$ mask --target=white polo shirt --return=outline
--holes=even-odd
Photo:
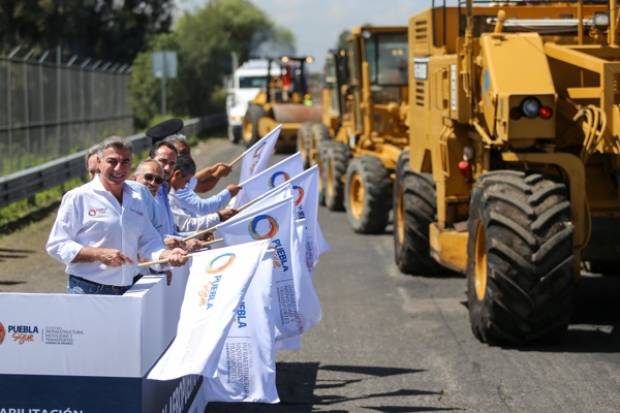
[[[162,239],[150,222],[143,200],[144,192],[134,190],[127,184],[123,185],[123,201],[122,206],[111,193],[105,189],[97,175],[92,181],[70,191],[64,195],[57,217],[50,234],[46,247],[48,253],[66,265],[65,272],[101,284],[120,286],[132,285],[134,276],[138,273],[137,261],[139,252],[141,257],[156,260],[165,248]],[[135,264],[127,264],[120,267],[112,267],[99,262],[72,262],[83,246],[117,249],[132,260]]]

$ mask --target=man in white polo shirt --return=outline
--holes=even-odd
[[[125,181],[130,174],[132,154],[130,144],[117,137],[110,137],[103,142],[98,153],[98,175],[90,182],[70,191],[64,196],[46,247],[49,254],[66,265],[66,271],[69,275],[68,293],[81,293],[120,295],[130,288],[138,274],[138,256],[149,259],[167,259],[172,266],[183,265],[187,260],[187,253],[181,249],[166,250],[161,237],[149,220],[142,199],[144,193],[133,190]]]

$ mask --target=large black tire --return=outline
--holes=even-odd
[[[468,305],[472,331],[479,340],[492,344],[509,345],[520,345],[533,342],[555,341],[566,331],[571,315],[576,274],[575,258],[573,254],[573,240],[574,226],[570,223],[571,208],[565,184],[553,181],[538,173],[529,174],[517,171],[496,171],[485,175],[478,181],[473,191],[470,205],[467,278],[468,282]]]
[[[319,189],[318,187],[319,195],[319,205],[324,206],[325,204],[325,187],[323,167],[324,163],[326,163],[326,157],[327,149],[332,143],[331,141],[327,141],[320,144],[318,148],[318,154],[317,163],[319,171]]]
[[[389,213],[391,206],[391,185],[388,171],[377,157],[363,156],[351,160],[348,165],[345,182],[345,203],[348,221],[355,232],[367,234],[376,234],[384,231],[389,219]]]
[[[314,123],[311,128],[311,132],[309,135],[309,166],[312,166],[317,163],[319,154],[318,149],[322,142],[330,141],[329,131],[325,125],[321,123]]]
[[[267,114],[262,107],[256,105],[250,104],[244,118],[244,124],[248,124],[251,126],[251,130],[249,134],[245,134],[245,130],[242,134],[242,136],[245,146],[249,148],[261,138],[259,132],[259,119]]]
[[[332,211],[340,211],[344,210],[344,180],[346,173],[348,163],[351,156],[351,151],[348,146],[340,142],[332,142],[325,147],[324,160],[322,163],[322,181],[325,197],[325,204],[328,209]]]
[[[300,127],[297,132],[297,151],[301,153],[303,161],[304,168],[308,168],[312,164],[310,163],[311,155],[311,146],[310,146],[313,122],[304,122]]]
[[[409,274],[424,275],[434,275],[444,270],[430,255],[429,230],[429,224],[436,221],[436,195],[435,184],[430,173],[419,174],[412,171],[409,166],[409,150],[402,152],[398,160],[393,192],[394,228],[393,232],[395,261],[401,272]]]

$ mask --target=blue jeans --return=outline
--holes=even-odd
[[[131,288],[131,285],[127,286],[116,286],[99,284],[73,275],[69,275],[67,290],[67,293],[72,294],[88,294],[111,295],[121,295]]]

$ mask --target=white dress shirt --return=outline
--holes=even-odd
[[[148,218],[155,229],[159,232],[163,240],[163,224],[157,214],[157,206],[156,201],[154,197],[146,186],[136,181],[127,180],[126,182],[131,188],[140,193],[144,201],[144,205],[146,209]]]
[[[178,236],[179,233],[175,225],[174,218],[168,200],[168,194],[170,190],[170,186],[167,182],[163,182],[158,191],[155,197],[155,200],[157,220],[162,226],[159,231],[165,239],[170,236]]]
[[[213,196],[206,198],[202,198],[194,191],[197,184],[197,179],[193,176],[185,187],[170,193],[169,198],[173,196],[175,199],[176,206],[182,210],[187,214],[194,217],[201,216],[211,213],[215,213],[221,209],[225,208],[231,197],[230,193],[226,188]]]
[[[220,219],[218,213],[211,213],[201,216],[187,213],[181,206],[176,195],[180,190],[171,189],[168,196],[169,205],[176,226],[180,232],[194,232],[209,228],[220,223]]]
[[[143,193],[133,189],[127,184],[123,185],[122,206],[110,191],[104,188],[98,175],[92,181],[70,191],[64,195],[57,217],[50,234],[46,247],[48,253],[66,265],[65,272],[100,284],[120,286],[132,285],[134,276],[138,274],[138,253],[142,257],[154,260],[158,258],[165,248],[161,237],[150,222],[143,198]],[[99,262],[72,262],[84,246],[117,249],[132,260],[134,264],[126,264],[119,267],[112,267]]]

